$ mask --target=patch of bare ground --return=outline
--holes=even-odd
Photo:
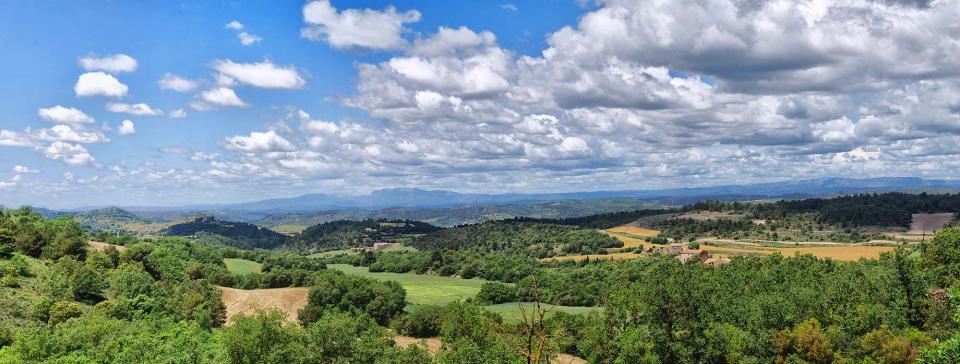
[[[226,325],[230,325],[232,317],[238,314],[251,314],[259,310],[277,309],[285,313],[289,322],[298,324],[298,311],[307,305],[309,288],[303,287],[298,287],[267,289],[245,290],[224,287],[220,287],[223,293],[222,299],[226,307],[227,321]]]
[[[92,241],[88,241],[88,246],[92,249],[98,251],[103,251],[112,246],[113,247],[118,251],[121,251],[125,250],[125,246],[116,245],[100,242]]]

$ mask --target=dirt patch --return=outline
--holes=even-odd
[[[437,338],[429,338],[421,339],[405,336],[398,335],[393,337],[396,347],[405,348],[414,345],[426,350],[432,355],[436,355],[439,351],[440,347],[440,340]]]
[[[299,310],[307,305],[309,288],[299,287],[268,289],[244,290],[224,287],[220,287],[223,293],[222,299],[226,307],[227,321],[226,325],[230,325],[232,317],[238,314],[251,314],[259,310],[277,309],[285,313],[289,322],[294,323],[299,323],[297,317]]]
[[[933,214],[913,214],[909,233],[914,234],[929,234],[941,230],[953,220],[955,216],[953,213],[935,213]]]
[[[624,233],[636,236],[643,237],[654,237],[659,235],[660,231],[641,227],[635,226],[626,225],[607,229],[607,231]]]
[[[113,247],[118,251],[121,251],[126,250],[124,246],[110,244],[101,242],[90,241],[87,243],[90,248],[97,251],[103,251],[112,246]]]

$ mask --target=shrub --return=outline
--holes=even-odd
[[[482,284],[481,289],[477,296],[477,299],[488,304],[496,304],[508,302],[512,302],[516,300],[516,292],[515,288],[499,282],[486,282]]]
[[[400,334],[418,338],[426,338],[438,336],[439,334],[442,321],[443,307],[432,305],[427,305],[418,308],[409,314],[399,317],[395,322],[395,328]]]
[[[84,312],[83,308],[79,303],[68,301],[61,301],[53,304],[50,308],[49,312],[48,325],[54,326],[71,318],[74,318],[82,316]]]

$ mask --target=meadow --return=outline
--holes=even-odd
[[[398,282],[407,291],[407,301],[414,305],[443,305],[447,303],[473,297],[480,291],[481,285],[488,281],[480,279],[464,279],[408,273],[403,274],[383,272],[369,272],[368,267],[357,267],[345,264],[329,264],[328,268],[338,270],[348,274],[358,275],[383,281],[390,280]]]
[[[259,273],[262,271],[262,264],[257,262],[242,259],[230,258],[224,258],[223,260],[226,267],[229,271],[236,274]]]
[[[486,306],[487,310],[497,313],[508,323],[516,323],[522,321],[522,314],[525,312],[528,318],[533,309],[535,303],[529,302],[510,302],[499,304]],[[600,307],[563,306],[544,304],[540,307],[548,311],[546,317],[548,318],[557,313],[562,312],[575,315],[580,314],[587,314],[593,312],[601,312],[604,310]],[[521,311],[521,305],[523,308]]]

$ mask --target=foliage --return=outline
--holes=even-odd
[[[356,221],[340,220],[320,224],[309,227],[290,240],[291,247],[300,250],[323,251],[369,246],[376,242],[391,240],[403,235],[414,234],[424,234],[436,231],[441,228],[423,222],[406,220],[370,220]]]
[[[379,323],[385,325],[396,315],[402,312],[406,298],[406,293],[400,285],[393,281],[382,282],[362,277],[348,275],[337,272],[324,271],[316,276],[313,287],[310,288],[308,304],[300,313],[300,320],[305,325],[315,322],[324,311],[335,308],[347,312],[362,312],[369,315]]]
[[[572,226],[508,220],[461,226],[442,230],[416,238],[410,244],[420,250],[469,250],[481,252],[504,252],[533,257],[541,258],[565,254],[587,254],[596,253],[607,248],[620,247],[624,245],[619,240],[591,229],[578,228]]]
[[[191,221],[171,226],[164,231],[165,235],[180,236],[198,236],[202,242],[214,244],[225,245],[243,249],[264,248],[268,249],[282,246],[286,241],[286,236],[268,229],[251,224],[240,222],[232,222],[216,220],[212,217],[198,217]]]

